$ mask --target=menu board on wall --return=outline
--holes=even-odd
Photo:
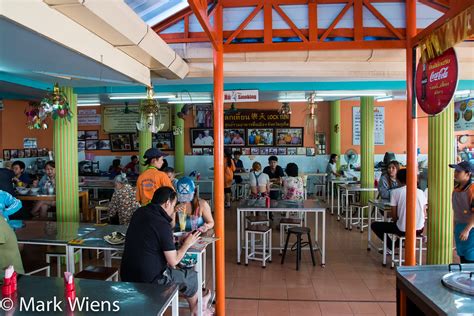
[[[79,110],[78,111],[78,125],[81,126],[91,126],[100,125],[101,123],[101,118],[99,113],[98,115],[96,109],[81,109]]]
[[[455,119],[454,125],[455,131],[459,131],[474,130],[474,120],[473,116],[474,108],[474,98],[469,98],[471,99],[466,99],[455,103],[454,121]]]
[[[277,111],[246,110],[240,110],[237,112],[224,114],[224,128],[253,128],[290,127],[290,115],[286,114],[281,114]]]
[[[375,145],[384,145],[385,141],[385,118],[384,107],[374,107],[374,141]],[[360,145],[361,136],[360,107],[353,107],[353,145]]]
[[[103,119],[103,130],[108,133],[115,133],[134,132],[137,130],[136,123],[139,122],[140,118],[138,106],[129,106],[126,114],[124,106],[105,106],[102,111]],[[165,106],[160,106],[160,115],[161,119],[160,122],[165,125],[161,131],[170,131],[170,108]]]

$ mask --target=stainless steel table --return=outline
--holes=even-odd
[[[241,201],[237,209],[237,263],[240,264],[241,256],[241,245],[243,233],[242,234],[245,213],[250,212],[254,213],[261,212],[292,212],[315,213],[315,224],[314,228],[315,240],[315,250],[319,250],[321,255],[321,266],[325,267],[325,249],[326,227],[326,218],[325,220],[326,209],[319,201],[315,200],[294,201],[288,200],[272,200],[268,209],[265,205],[265,199],[250,199]],[[322,214],[321,244],[318,240],[318,215]],[[280,249],[280,247],[273,247],[273,249]]]
[[[441,280],[442,276],[448,273],[448,265],[425,265],[424,266],[406,267],[401,267],[397,268],[396,276],[397,288],[397,315],[473,315],[474,311],[474,296],[472,296],[451,290],[442,285]],[[462,264],[462,271],[474,271],[474,264]],[[402,293],[406,296],[406,300],[405,304],[401,304]]]
[[[32,315],[35,311],[26,308],[31,299],[35,302],[62,301],[55,308],[53,303],[50,310],[44,313],[48,315],[162,315],[171,306],[173,316],[179,316],[178,299],[178,287],[174,285],[164,286],[156,284],[121,282],[112,282],[82,279],[75,279],[77,304],[73,310],[69,307],[70,304],[64,295],[64,282],[63,278],[19,275],[18,280],[18,289],[13,308],[5,314],[10,315]],[[99,307],[95,306],[93,311],[91,302],[99,302]],[[80,311],[79,307],[80,302],[84,302]],[[39,303],[29,305],[34,306],[38,307]],[[88,305],[89,310],[85,311]]]
[[[331,215],[335,214],[334,213],[334,193],[335,185],[342,184],[358,183],[356,181],[344,178],[337,178],[335,179],[329,180],[330,191],[331,197]],[[338,210],[339,208],[339,196],[338,198]]]

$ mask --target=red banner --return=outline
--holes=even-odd
[[[458,64],[456,54],[453,48],[450,48],[441,55],[425,63],[420,60],[417,68],[416,77],[416,96],[417,100],[424,112],[431,115],[435,115],[440,113],[446,108],[453,98],[457,86],[458,78]]]

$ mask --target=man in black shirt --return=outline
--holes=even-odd
[[[281,178],[284,177],[284,172],[282,168],[278,165],[278,158],[275,156],[270,156],[268,160],[269,164],[269,166],[264,167],[263,173],[267,174],[269,177],[271,182],[274,184],[280,185],[281,183]],[[279,191],[270,191],[270,198],[273,199],[278,199],[279,195]]]
[[[133,215],[127,231],[124,251],[121,266],[121,280],[127,282],[136,282],[166,284],[174,283],[178,285],[181,293],[185,296],[188,301],[192,315],[197,315],[197,307],[198,299],[197,295],[198,285],[196,272],[191,269],[183,269],[175,268],[183,258],[187,251],[199,238],[200,232],[196,232],[188,236],[179,250],[176,250],[172,228],[172,220],[175,216],[175,207],[177,200],[176,192],[172,188],[162,187],[155,191],[151,203],[138,209]]]

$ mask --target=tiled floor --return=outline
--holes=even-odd
[[[326,232],[326,268],[319,267],[320,257],[317,253],[317,266],[312,266],[309,252],[303,251],[303,262],[300,271],[296,271],[295,256],[292,252],[287,256],[283,265],[280,264],[281,258],[276,250],[273,254],[273,262],[268,264],[266,268],[262,270],[260,262],[250,262],[248,266],[236,264],[236,221],[235,206],[226,211],[226,315],[269,315],[273,316],[288,315],[396,315],[395,296],[395,272],[388,267],[381,267],[381,255],[374,251],[367,252],[367,232],[349,231],[345,230],[342,224],[336,220],[335,216],[327,215]],[[279,231],[273,225],[273,241],[279,241]],[[313,224],[313,217],[308,220]]]

